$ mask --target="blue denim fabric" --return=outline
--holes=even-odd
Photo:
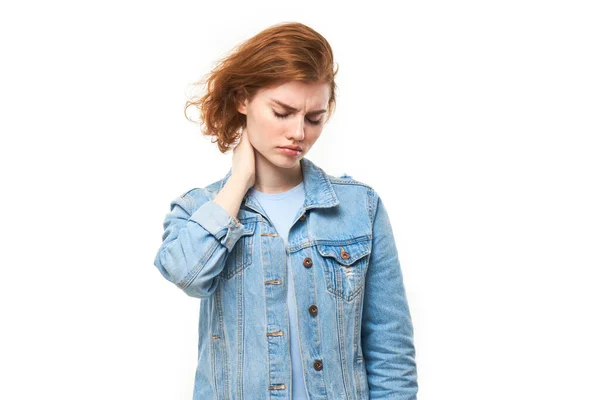
[[[231,168],[224,178],[205,187],[192,189],[174,199],[164,221],[164,233],[154,263],[163,276],[190,296],[200,299],[198,358],[193,400],[220,399],[291,399],[291,363],[286,294],[283,283],[286,261],[293,270],[300,344],[306,387],[311,399],[416,399],[418,388],[412,323],[392,228],[383,201],[372,187],[346,176],[333,177],[305,157],[301,161],[306,195],[304,205],[299,209],[289,232],[287,247],[259,203],[250,196],[244,197],[237,216],[239,223],[213,200],[231,175]]]

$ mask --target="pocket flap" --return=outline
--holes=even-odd
[[[254,231],[256,224],[254,223],[245,223],[247,224],[241,223],[244,224],[244,230],[242,234],[242,236],[251,235],[255,232]]]
[[[240,219],[240,223],[244,226],[244,229],[241,235],[242,236],[252,235],[254,232],[255,228],[257,224],[255,219],[245,219],[247,220]]]
[[[317,248],[320,254],[324,257],[332,257],[339,263],[348,266],[365,256],[371,252],[371,240],[366,240],[347,244],[318,244]]]

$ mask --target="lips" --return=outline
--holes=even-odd
[[[299,147],[295,146],[280,146],[280,148],[283,148],[297,151],[301,151],[303,150]]]
[[[286,147],[278,147],[278,150],[280,150],[280,152],[288,156],[297,157],[301,154],[302,154],[302,151],[300,150],[296,150],[292,148]]]

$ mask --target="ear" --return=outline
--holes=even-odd
[[[247,101],[243,95],[238,91],[235,96],[236,102],[236,107],[238,111],[239,112],[243,114],[247,115]]]

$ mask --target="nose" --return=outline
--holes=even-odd
[[[304,121],[303,117],[301,117],[300,121],[296,126],[295,133],[294,131],[293,139],[297,142],[302,141],[304,138]]]

